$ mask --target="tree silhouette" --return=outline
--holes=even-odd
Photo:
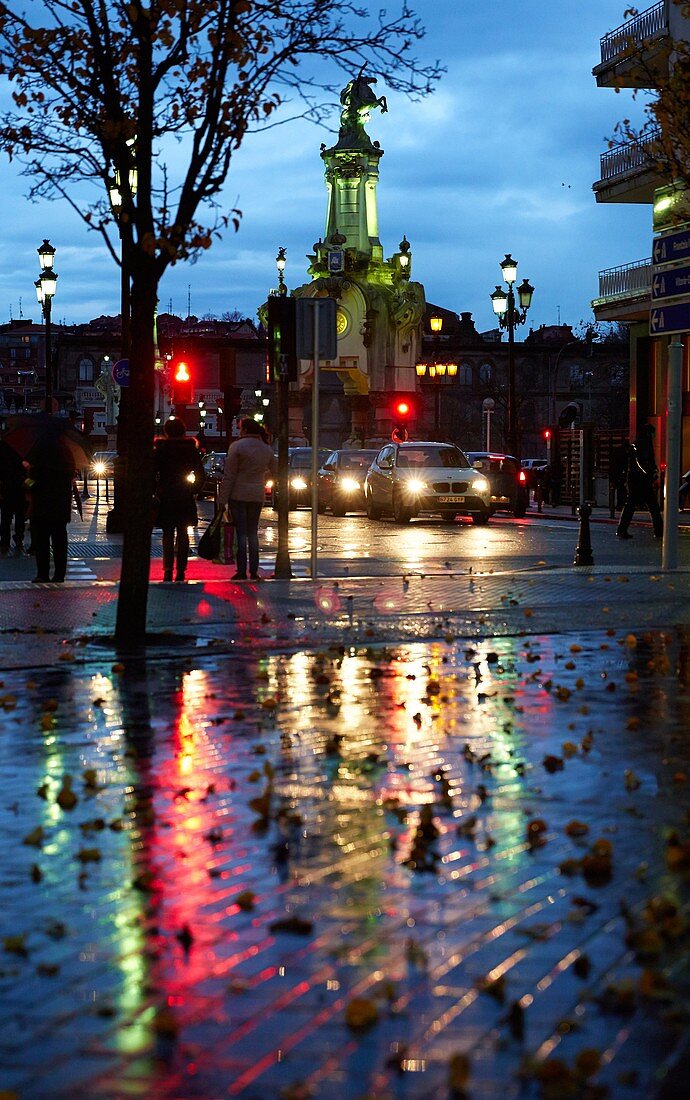
[[[383,8],[374,15],[353,0],[44,0],[39,4],[0,1],[0,73],[10,80],[14,107],[2,119],[0,147],[20,162],[31,181],[29,197],[61,195],[102,239],[131,282],[131,339],[125,483],[127,510],[116,631],[118,642],[145,640],[151,529],[154,356],[153,329],[159,282],[169,265],[199,256],[227,227],[239,228],[241,212],[220,206],[220,195],[234,156],[249,133],[283,122],[291,113],[322,120],[338,87],[334,80],[363,71],[382,74],[388,87],[413,96],[429,93],[442,72],[438,63],[423,65],[413,53],[425,30],[406,1],[391,15]],[[117,184],[116,221],[112,199]]]

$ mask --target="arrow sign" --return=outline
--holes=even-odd
[[[676,333],[682,333],[690,331],[690,301],[676,304],[652,308],[650,315],[649,335],[666,335]]]
[[[690,297],[690,265],[653,272],[651,297],[653,301],[685,295]]]
[[[690,259],[690,226],[653,239],[653,253],[652,257],[654,266],[672,263],[679,260]]]

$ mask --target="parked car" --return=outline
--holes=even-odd
[[[457,514],[470,515],[475,525],[488,522],[491,511],[491,488],[488,479],[473,468],[467,456],[456,445],[433,442],[390,442],[379,451],[365,478],[365,498],[367,514],[371,519],[378,519],[385,512],[392,513],[397,522],[406,523],[421,513],[439,513],[451,523]]]
[[[311,506],[311,483],[312,449],[308,447],[300,447],[298,448],[290,448],[288,454],[288,466],[289,510]],[[326,460],[331,452],[329,448],[319,448],[318,453],[318,460],[319,466]],[[277,497],[276,486],[273,490],[273,507],[277,507]]]
[[[226,452],[208,452],[203,460],[203,465],[205,473],[205,477],[198,493],[199,498],[211,497],[215,498],[219,484],[223,475],[226,457]]]
[[[369,467],[378,454],[378,450],[352,449],[339,449],[331,453],[318,471],[318,507],[320,513],[329,508],[334,516],[343,516],[352,511],[360,511],[365,509],[364,489],[364,480]]]
[[[489,480],[491,487],[491,513],[501,510],[512,512],[516,518],[522,518],[526,513],[529,503],[528,475],[521,467],[519,461],[514,456],[493,452],[482,452],[470,451],[468,456],[473,468],[481,472]]]

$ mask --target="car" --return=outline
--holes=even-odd
[[[226,452],[208,452],[204,457],[202,462],[205,473],[204,480],[197,494],[200,499],[207,497],[214,497],[217,495],[218,487],[223,475],[226,457]]]
[[[367,473],[365,481],[365,499],[367,515],[372,519],[379,519],[383,513],[392,513],[396,521],[405,523],[422,513],[439,513],[449,523],[459,514],[470,516],[475,524],[487,524],[491,513],[491,487],[488,479],[472,467],[468,458],[462,450],[454,444],[422,441],[418,442],[391,442],[384,446],[378,453]]]
[[[311,447],[298,447],[288,449],[288,477],[289,499],[288,506],[289,510],[311,506],[311,487],[312,453]],[[319,448],[318,453],[318,462],[319,466],[327,459],[331,452],[329,448]],[[277,493],[275,487],[273,493],[273,507],[277,508]]]
[[[522,469],[518,460],[513,456],[496,452],[470,451],[468,457],[473,467],[487,477],[491,485],[491,510],[492,514],[500,510],[512,512],[516,518],[522,518],[526,513],[529,503],[528,477],[526,471]]]
[[[329,508],[334,516],[344,517],[348,512],[365,510],[364,489],[364,481],[368,468],[379,452],[375,449],[339,449],[330,453],[318,472],[318,511],[323,512]]]

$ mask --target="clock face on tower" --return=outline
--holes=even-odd
[[[345,334],[349,327],[349,318],[343,309],[337,309],[336,324],[337,335],[341,336]]]

